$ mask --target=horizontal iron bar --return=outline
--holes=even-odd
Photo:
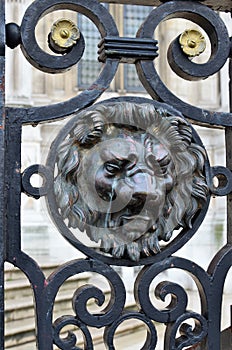
[[[231,11],[232,9],[232,4],[231,0],[220,0],[222,1],[214,0],[192,0],[192,4],[193,3],[195,2],[197,3],[201,3],[211,8],[216,11]],[[138,5],[142,5],[155,7],[160,5],[164,3],[166,1],[164,0],[163,1],[157,0],[133,0],[133,4],[131,2],[131,0],[103,0],[105,1],[100,0],[98,1],[102,3],[106,3],[123,4]],[[178,1],[180,0],[173,0],[173,2]],[[191,0],[187,0],[187,1],[191,1]]]
[[[115,58],[120,59],[120,62],[129,63],[135,63],[136,60],[141,59],[148,60],[152,60],[158,56],[157,40],[150,39],[130,38],[122,37],[124,38],[114,37],[104,37],[99,44],[98,58],[100,62],[105,62],[107,58]]]

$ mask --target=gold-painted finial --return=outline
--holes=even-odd
[[[59,19],[52,25],[51,32],[49,36],[49,43],[52,50],[60,53],[65,52],[69,49],[76,44],[80,37],[80,32],[75,23],[70,20],[66,19]]]
[[[197,30],[185,30],[181,35],[179,39],[179,42],[183,51],[187,56],[192,57],[198,56],[202,53],[203,53],[206,47],[206,41],[203,35]]]

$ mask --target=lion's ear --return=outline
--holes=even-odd
[[[89,110],[91,111],[86,112],[83,117],[81,123],[79,119],[79,121],[73,132],[73,136],[75,139],[79,144],[88,146],[100,141],[101,138],[104,132],[106,124],[107,124],[105,119],[103,115],[98,111],[93,111]]]

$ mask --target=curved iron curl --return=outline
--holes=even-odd
[[[67,117],[76,112],[92,104],[96,99],[100,97],[109,86],[115,75],[118,67],[119,61],[118,59],[107,58],[99,75],[88,88],[76,96],[66,101],[43,106],[26,108],[16,107],[8,107],[9,120],[13,123],[17,118],[17,122],[24,124],[31,124],[36,125],[41,122],[56,120]],[[34,54],[30,59],[32,65],[33,63],[37,69],[44,66],[44,60],[40,59],[37,63],[37,52],[44,53],[37,44],[35,40],[35,27],[41,16],[54,10],[60,9],[73,9],[78,12],[82,8],[88,8],[87,15],[100,29],[102,36],[119,36],[118,31],[114,21],[111,16],[107,11],[105,7],[95,0],[91,0],[87,2],[84,0],[56,0],[35,0],[25,13],[21,28],[22,33],[26,34],[26,40],[29,40],[30,45],[28,49],[28,54]],[[66,65],[60,67],[65,70],[70,66],[69,56],[67,54],[59,59],[63,60],[67,60]],[[52,56],[56,62],[59,56],[48,55],[48,63]],[[49,72],[51,64],[49,64],[47,68]],[[56,63],[53,64],[52,68],[56,67]],[[22,47],[24,46],[25,40],[23,40]],[[33,48],[32,42],[36,45]],[[80,7],[78,4],[82,4]]]
[[[164,347],[168,349],[175,350],[180,350],[187,346],[195,345],[203,341],[206,336],[208,331],[207,320],[203,316],[191,311],[188,311],[177,319],[175,323],[168,323],[165,334]],[[189,323],[182,323],[187,320],[190,319],[195,319],[195,325],[194,329]],[[178,329],[180,333],[180,335],[177,339],[176,336]]]
[[[48,13],[58,10],[72,10],[81,13],[89,18],[97,27],[102,37],[105,36],[118,36],[118,31],[115,22],[105,7],[95,0],[90,0],[87,2],[84,0],[64,0],[66,1],[58,0],[35,0],[28,8],[25,13],[21,25],[21,49],[28,61],[36,68],[42,71],[50,73],[60,73],[69,69],[81,59],[84,51],[84,39],[82,34],[77,44],[66,54],[62,56],[50,55],[42,50],[37,43],[35,35],[35,28],[39,20]]]
[[[197,286],[201,302],[202,313],[205,314],[208,307],[208,300],[210,284],[210,279],[207,273],[199,266],[186,259],[175,257],[170,257],[163,261],[162,265],[158,263],[154,263],[153,265],[145,267],[139,273],[135,282],[135,288],[134,292],[135,298],[137,304],[145,314],[148,317],[155,321],[163,323],[168,323],[176,321],[186,310],[188,299],[185,290],[178,284],[167,281],[159,283],[155,290],[155,296],[164,302],[166,295],[171,294],[171,301],[168,307],[164,310],[158,310],[153,304],[150,299],[149,290],[151,283],[160,273],[171,268],[177,268],[190,274]]]
[[[75,291],[72,303],[73,304],[73,308],[76,314],[76,317],[80,319],[84,322],[90,326],[94,326],[98,328],[110,323],[112,319],[106,316],[102,322],[99,319],[99,314],[95,315],[90,314],[87,309],[87,303],[89,299],[94,298],[95,302],[98,306],[102,306],[105,300],[104,293],[99,289],[92,285],[88,285],[82,286]],[[113,304],[112,298],[109,303],[105,308],[105,309],[101,311],[101,314],[105,313],[105,316],[109,311]],[[113,300],[115,297],[115,290],[116,289],[112,290]],[[115,283],[115,288],[117,285]],[[116,281],[113,282],[117,283]]]
[[[124,312],[121,317],[110,326],[105,328],[104,337],[104,341],[108,348],[112,350],[115,350],[114,343],[114,339],[115,333],[120,324],[127,320],[134,319],[140,320],[141,321],[146,325],[147,329],[147,337],[143,346],[141,350],[155,349],[157,342],[157,334],[155,326],[150,319],[145,316],[144,314],[137,312]]]
[[[223,196],[227,195],[232,192],[232,174],[230,169],[226,167],[222,166],[214,166],[210,168],[210,175],[211,175],[208,182],[209,184],[210,189],[213,195],[218,196]],[[218,183],[218,185],[214,185],[213,179],[217,177]]]
[[[163,21],[172,18],[183,18],[191,21],[197,24],[203,28],[209,37],[211,44],[211,55],[207,63],[195,63],[188,59],[181,49],[177,50],[181,46],[176,44],[176,40],[174,40],[169,49],[169,62],[172,68],[175,68],[175,72],[184,79],[191,80],[197,80],[206,78],[220,70],[230,55],[230,39],[229,34],[225,25],[221,18],[212,10],[206,6],[198,3],[193,2],[179,1],[179,3],[169,2],[160,6],[152,11],[138,31],[137,36],[142,38],[147,37],[152,37],[155,29]]]
[[[170,59],[175,67],[175,72],[183,78],[190,80],[204,79],[209,76],[219,71],[229,57],[230,53],[230,41],[227,29],[224,23],[220,18],[219,15],[205,5],[191,1],[169,1],[154,9],[149,15],[138,31],[136,36],[140,38],[150,38],[154,36],[154,31],[161,22],[170,18],[183,18],[188,19],[200,25],[206,32],[211,40],[212,46],[212,52],[210,60],[204,64],[196,64],[190,61],[187,57],[183,57],[183,54],[178,47],[178,56],[175,52],[175,61],[172,57],[177,45],[173,45],[173,50],[170,49],[171,54]],[[191,105],[183,101],[173,94],[165,85],[162,81],[152,61],[138,60],[136,64],[137,73],[144,87],[152,98],[171,104],[174,108],[178,108],[185,116],[204,125],[214,125],[227,126],[232,125],[231,113],[211,112]]]
[[[36,199],[38,199],[43,196],[47,194],[49,189],[52,185],[52,174],[49,168],[40,164],[34,164],[25,169],[22,174],[22,191],[29,196],[31,196]],[[42,177],[43,181],[42,185],[39,187],[35,187],[31,185],[30,181],[31,177],[35,174],[39,174]]]
[[[196,63],[192,61],[185,55],[180,46],[178,36],[170,45],[168,51],[168,61],[172,69],[177,75],[186,80],[195,81],[205,79],[219,71],[223,67],[230,55],[230,41],[229,34],[225,25],[220,16],[206,6],[203,12],[199,9],[198,13],[194,13],[186,16],[185,19],[192,19],[204,29],[208,35],[211,43],[211,53],[210,57],[206,63]]]
[[[93,348],[92,339],[89,331],[87,327],[73,316],[70,316],[66,315],[68,316],[63,316],[55,320],[53,327],[53,334],[54,344],[58,346],[60,349],[64,350],[68,349],[77,350],[81,350],[83,349],[77,346],[76,347],[77,338],[75,334],[71,331],[68,331],[67,337],[63,338],[60,337],[60,333],[65,326],[73,325],[79,328],[82,333],[83,337],[84,346],[84,350],[93,350]]]
[[[101,306],[105,300],[105,295],[99,288],[89,285],[82,287],[74,293],[73,304],[76,316],[81,322],[87,325],[96,327],[98,328],[103,327],[115,321],[121,313],[125,305],[126,295],[124,284],[119,276],[111,267],[104,264],[99,261],[77,259],[60,266],[55,272],[50,275],[46,282],[47,284],[45,289],[46,299],[46,319],[51,323],[52,318],[53,304],[59,289],[68,278],[83,272],[94,272],[105,277],[109,283],[111,291],[111,300],[103,311],[99,314],[90,314],[87,309],[86,305],[89,299],[94,298],[97,304]],[[84,293],[82,292],[84,287]]]

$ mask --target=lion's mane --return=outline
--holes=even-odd
[[[170,114],[164,107],[156,108],[151,104],[138,104],[127,102],[119,102],[115,103],[100,104],[80,113],[78,120],[68,136],[62,143],[57,151],[57,167],[58,171],[55,179],[54,190],[58,207],[63,220],[68,219],[68,227],[78,228],[82,231],[86,230],[91,239],[101,243],[102,250],[110,252],[115,257],[128,257],[133,260],[137,260],[141,257],[158,253],[159,249],[158,240],[169,241],[174,230],[185,227],[191,228],[193,218],[206,200],[208,189],[204,173],[204,169],[206,157],[204,148],[193,141],[192,128],[181,115]],[[172,174],[174,182],[172,189],[167,192],[162,214],[159,219],[154,232],[150,230],[136,241],[126,243],[115,237],[108,230],[100,231],[88,228],[95,225],[99,217],[99,212],[89,209],[78,190],[78,173],[83,155],[83,150],[89,149],[99,142],[108,140],[112,137],[110,131],[113,124],[119,129],[142,130],[159,140],[160,144],[164,145],[169,152],[174,166]]]

